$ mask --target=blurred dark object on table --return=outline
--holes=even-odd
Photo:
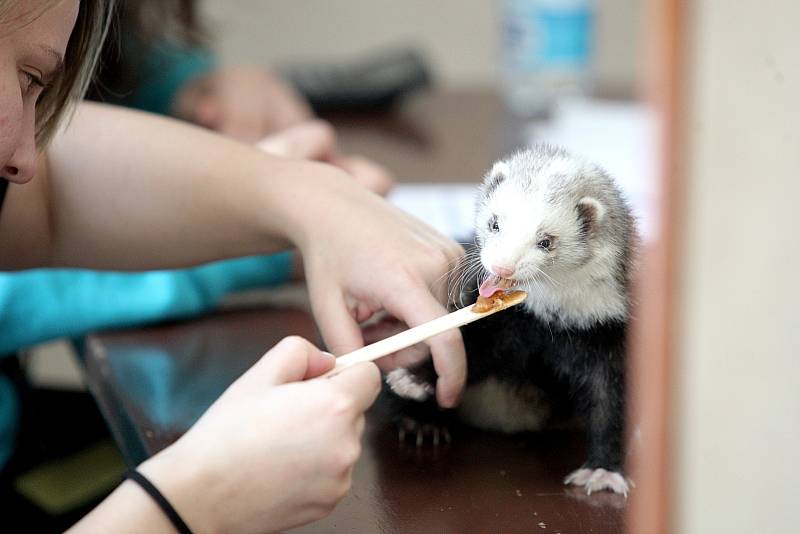
[[[429,67],[420,53],[410,48],[399,48],[378,52],[340,65],[322,64],[311,64],[286,67],[282,71],[286,78],[307,100],[317,114],[323,114],[329,112],[366,112],[385,111],[396,105],[403,97],[432,85],[432,78]]]

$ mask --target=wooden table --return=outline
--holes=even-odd
[[[583,444],[579,434],[559,432],[510,436],[486,434],[464,429],[455,432],[453,444],[418,448],[410,442],[402,442],[380,399],[368,414],[363,454],[354,471],[353,489],[331,516],[297,532],[470,532],[621,533],[625,500],[620,496],[604,493],[589,496],[561,484],[563,477],[582,462]],[[286,334],[297,334],[318,342],[319,336],[309,314],[301,307],[262,305],[255,309],[224,311],[196,320],[125,331],[97,333],[89,338],[85,358],[89,384],[128,463],[135,464],[165,447],[181,435],[236,377]],[[401,181],[476,181],[498,155],[515,147],[520,140],[518,125],[506,115],[498,99],[489,92],[422,94],[391,115],[373,117],[340,116],[331,118],[340,131],[342,149],[361,153],[386,164]]]

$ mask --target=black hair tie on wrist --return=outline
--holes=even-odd
[[[135,469],[130,469],[123,474],[123,479],[130,479],[140,485],[153,499],[159,506],[180,534],[192,534],[192,532],[174,508],[152,483],[139,472]]]

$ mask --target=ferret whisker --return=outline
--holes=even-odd
[[[448,303],[452,302],[454,306],[463,305],[463,293],[467,282],[471,277],[473,271],[480,268],[480,262],[476,261],[479,255],[474,253],[470,255],[465,255],[464,259],[457,268],[459,272],[452,278],[453,282],[449,289],[448,296]]]
[[[549,275],[541,269],[538,267],[534,267],[535,269],[545,277],[554,285],[557,287],[560,287],[560,284]]]
[[[447,304],[453,299],[453,294],[460,284],[460,278],[463,274],[465,268],[468,268],[475,255],[475,251],[467,250],[464,255],[451,261],[446,272],[433,283],[437,284],[441,282],[443,278],[447,278]]]
[[[466,274],[462,282],[462,286],[460,289],[460,303],[462,307],[464,304],[464,298],[466,291],[466,287],[469,280],[474,276],[479,280],[481,272],[483,271],[483,267],[481,263],[478,258],[478,261],[475,261],[471,266],[470,270]],[[478,282],[477,288],[480,284]]]

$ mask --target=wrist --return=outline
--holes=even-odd
[[[357,197],[364,192],[345,173],[329,165],[307,161],[272,159],[278,162],[268,174],[273,178],[267,181],[262,223],[267,235],[278,236],[287,240],[302,251],[313,240],[312,231],[325,223],[323,219],[333,210],[340,212],[348,205],[348,199],[352,198],[354,203],[360,202]]]
[[[209,474],[203,470],[205,466],[200,462],[193,461],[192,457],[181,453],[179,443],[176,443],[144,462],[138,467],[138,471],[148,479],[168,501],[194,533],[209,532],[219,532],[220,529],[214,512],[212,490],[218,486]]]

